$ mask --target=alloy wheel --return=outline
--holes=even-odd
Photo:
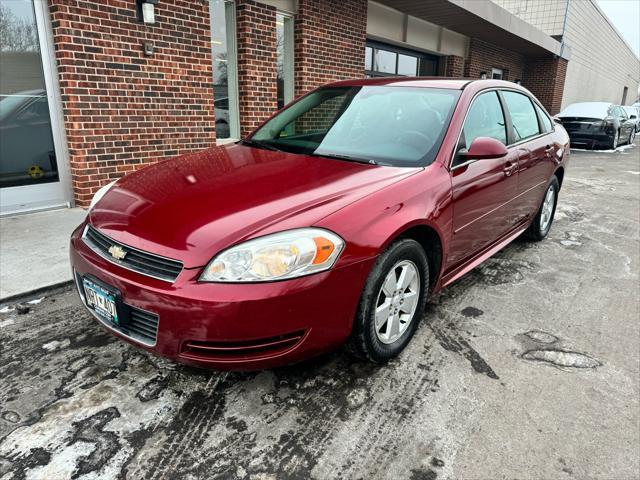
[[[413,320],[420,295],[420,275],[415,264],[408,260],[402,260],[394,265],[387,275],[378,293],[375,314],[375,329],[377,338],[384,344],[391,344],[401,338]]]
[[[545,196],[540,217],[540,230],[545,233],[550,224],[553,214],[554,205],[555,201],[555,189],[551,186],[550,186]]]

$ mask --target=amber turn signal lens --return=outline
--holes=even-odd
[[[334,244],[329,240],[325,238],[321,237],[314,237],[314,241],[316,246],[317,252],[312,264],[321,264],[325,262],[330,257],[333,252],[335,248]]]

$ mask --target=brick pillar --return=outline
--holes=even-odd
[[[96,190],[101,186],[141,166],[168,157],[206,148],[215,142],[210,26],[208,1],[163,0],[156,7],[156,25],[146,26],[137,20],[135,2],[106,2],[102,0],[49,0],[65,127],[68,144],[72,181],[76,205],[87,206]],[[143,52],[143,41],[155,43],[155,53],[147,58]]]
[[[464,76],[464,58],[456,55],[450,55],[445,58],[445,63],[444,76],[447,77],[456,77],[456,78]]]
[[[550,58],[532,59],[527,63],[524,78],[522,84],[535,95],[551,115],[557,114],[561,109],[562,100],[568,60],[561,58],[548,57]]]
[[[364,63],[366,39],[367,0],[298,0],[298,13],[295,20],[295,95],[299,96],[324,83],[338,80],[364,77]]]
[[[277,110],[277,61],[276,8],[272,6],[258,3],[253,0],[237,0],[237,20],[238,82],[241,135],[245,136],[275,111]]]

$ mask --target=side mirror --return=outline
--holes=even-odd
[[[459,152],[459,155],[463,157],[467,160],[494,159],[500,158],[507,155],[508,151],[505,145],[501,142],[493,138],[487,137],[479,137],[473,140],[468,150],[464,149]]]
[[[637,117],[637,116],[632,114],[628,117],[631,119],[636,119]]]

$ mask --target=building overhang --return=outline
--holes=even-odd
[[[461,34],[488,42],[528,56],[543,56],[554,55],[569,59],[570,51],[558,41],[502,8],[489,0],[376,0],[381,3],[409,15],[419,18]]]

